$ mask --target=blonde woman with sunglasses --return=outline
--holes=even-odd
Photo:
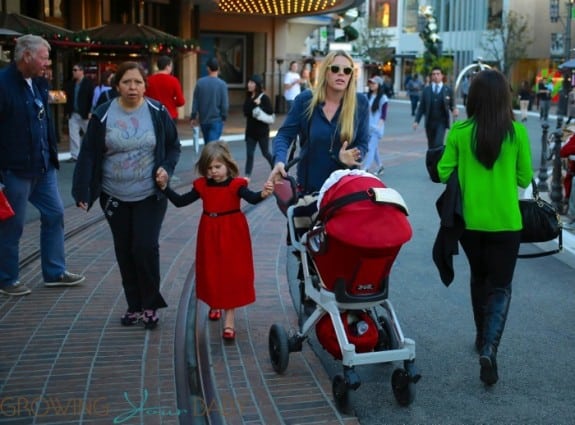
[[[360,167],[362,159],[367,152],[369,135],[369,114],[367,98],[362,94],[356,92],[356,80],[353,59],[344,51],[335,51],[328,54],[319,67],[317,85],[311,90],[306,90],[297,96],[274,140],[274,153],[275,165],[268,179],[275,183],[281,181],[281,177],[286,175],[285,165],[291,143],[299,135],[300,145],[299,163],[297,165],[297,179],[299,195],[311,194],[318,191],[332,172],[339,169]]]

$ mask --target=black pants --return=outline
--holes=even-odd
[[[256,145],[259,145],[261,153],[268,162],[271,168],[273,168],[273,159],[271,154],[269,151],[269,135],[261,137],[257,139],[247,136],[246,137],[246,152],[245,175],[250,176],[253,169],[254,157]]]
[[[502,232],[486,232],[465,230],[460,241],[470,265],[472,279],[485,282],[491,286],[488,289],[510,287],[512,281],[520,243],[520,231],[514,232],[510,231]]]
[[[103,193],[100,197],[100,204],[112,231],[115,252],[122,279],[122,283],[128,305],[128,312],[138,312],[147,309],[154,310],[168,306],[160,293],[159,237],[161,227],[167,207],[167,198],[158,199],[156,194],[137,202],[122,202]]]
[[[428,149],[436,148],[442,146],[444,143],[445,134],[447,129],[446,125],[443,119],[428,119],[425,126],[426,134],[428,142]]]

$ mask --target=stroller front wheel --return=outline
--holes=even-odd
[[[277,324],[273,324],[270,330],[268,341],[268,345],[270,358],[274,371],[279,374],[282,374],[287,368],[289,360],[289,343],[288,336],[284,328]]]

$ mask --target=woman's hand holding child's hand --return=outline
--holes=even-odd
[[[161,190],[165,190],[167,186],[168,182],[168,173],[161,167],[160,166],[156,172],[156,182],[159,187]]]
[[[261,193],[262,198],[266,198],[272,194],[274,186],[272,182],[268,180],[265,183]]]

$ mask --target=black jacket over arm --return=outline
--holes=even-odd
[[[436,207],[441,220],[440,227],[433,246],[433,260],[440,274],[442,282],[447,286],[452,282],[454,278],[453,261],[452,256],[458,254],[458,242],[465,228],[465,224],[463,216],[462,201],[461,192],[458,178],[457,169],[454,169],[447,182],[445,189],[436,202]]]

